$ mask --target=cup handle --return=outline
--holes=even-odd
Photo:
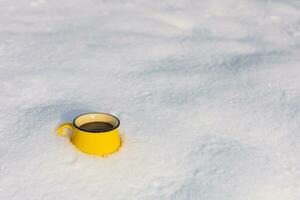
[[[73,133],[73,124],[71,123],[64,123],[60,125],[57,129],[57,134],[61,136],[71,137],[69,136],[71,136],[70,132]],[[66,129],[69,129],[69,131],[66,131]]]

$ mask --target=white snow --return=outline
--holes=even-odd
[[[51,200],[55,199],[74,200],[157,200],[300,200],[300,16],[300,2],[296,0],[277,0],[271,1],[249,0],[200,1],[194,0],[152,1],[40,0],[23,0],[17,1],[1,0],[0,8],[0,200]],[[72,120],[76,115],[91,111],[96,111],[112,113],[120,118],[123,145],[119,152],[106,158],[85,155],[77,150],[67,139],[56,135],[55,129],[60,123]]]

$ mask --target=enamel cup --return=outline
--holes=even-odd
[[[101,156],[105,156],[114,152],[118,150],[121,144],[121,140],[118,129],[120,122],[118,118],[112,115],[104,113],[86,113],[88,114],[83,114],[75,118],[72,123],[65,123],[60,125],[57,129],[58,135],[69,137],[71,142],[80,150],[85,153],[90,154]],[[84,128],[91,126],[88,124],[98,124],[106,124],[106,127],[103,127],[100,129]]]

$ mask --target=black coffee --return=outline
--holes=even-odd
[[[91,122],[84,124],[80,126],[80,128],[86,131],[95,132],[102,132],[107,131],[113,129],[114,126],[112,124],[105,122]]]

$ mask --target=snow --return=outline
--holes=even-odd
[[[51,200],[55,199],[82,200],[164,199],[181,200],[300,200],[300,194],[300,65],[300,1],[281,0],[267,1],[251,0],[198,1],[194,0],[148,1],[44,0],[23,0],[17,1],[1,0],[0,5],[0,122],[0,199],[19,200]],[[55,129],[60,123],[72,120],[77,114],[95,111],[112,113],[120,118],[123,145],[119,152],[106,158],[85,155],[77,150],[67,139],[56,135]]]

